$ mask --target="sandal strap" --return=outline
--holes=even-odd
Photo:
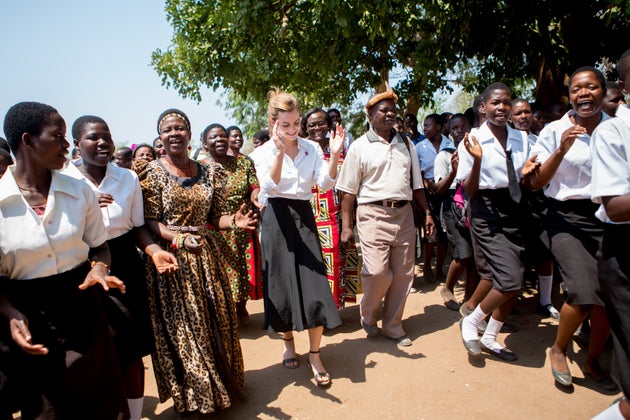
[[[313,354],[317,354],[320,353],[320,350],[315,351],[309,350],[309,353]]]
[[[288,338],[283,337],[281,338],[285,341],[293,341],[294,339],[294,337]]]

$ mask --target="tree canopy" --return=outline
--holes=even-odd
[[[157,50],[153,53],[152,64],[162,78],[164,84],[177,90],[181,95],[200,100],[199,87],[205,85],[215,89],[222,87],[230,92],[228,100],[235,111],[238,103],[264,104],[270,87],[277,86],[296,94],[306,106],[328,104],[349,105],[362,93],[382,89],[394,70],[398,76],[394,87],[409,110],[415,111],[421,104],[429,102],[435,93],[455,83],[474,93],[497,79],[513,86],[528,80],[535,80],[535,99],[543,106],[563,100],[565,77],[581,65],[593,65],[607,59],[614,62],[630,45],[630,0],[532,0],[528,1],[486,0],[384,0],[377,2],[353,0],[230,0],[216,1],[194,0],[166,0],[166,14],[173,28],[172,45],[165,51]],[[250,115],[252,107],[241,115]]]

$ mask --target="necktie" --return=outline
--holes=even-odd
[[[513,162],[511,156],[511,150],[506,150],[506,160],[508,180],[508,187],[509,193],[511,197],[516,203],[520,203],[521,199],[521,191],[517,176],[515,171]]]

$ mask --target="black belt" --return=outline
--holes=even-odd
[[[366,203],[364,204],[374,204],[386,207],[393,208],[399,208],[404,206],[410,202],[407,200],[380,200],[382,201],[377,201]]]

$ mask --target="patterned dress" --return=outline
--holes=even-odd
[[[262,298],[262,275],[260,245],[255,231],[238,229],[236,230],[214,230],[210,232],[218,247],[226,265],[226,270],[229,277],[232,290],[232,295],[235,303],[246,301],[248,297],[254,300]],[[226,156],[227,160],[222,166],[227,173],[227,181],[226,185],[227,193],[226,208],[229,215],[237,212],[243,203],[248,203],[248,210],[252,209],[250,195],[253,190],[259,187],[253,162],[247,156],[240,154],[236,156]],[[203,163],[212,163],[204,160]]]
[[[159,275],[152,264],[147,264],[149,301],[156,348],[152,358],[161,403],[172,397],[177,411],[196,411],[210,413],[229,407],[234,398],[241,395],[244,384],[244,367],[237,329],[237,321],[229,282],[215,245],[207,228],[198,233],[203,237],[203,252],[197,255],[181,250],[171,250],[177,257],[179,269],[175,274]],[[168,226],[205,226],[208,220],[227,213],[225,198],[225,173],[219,165],[199,165],[196,178],[182,178],[171,175],[165,170],[160,161],[156,160],[150,163],[139,173],[144,196],[145,218],[157,220]],[[161,240],[160,246],[170,250],[170,243]]]
[[[337,309],[343,309],[345,302],[355,302],[357,293],[361,293],[360,278],[360,261],[356,247],[352,244],[345,248],[340,244],[341,221],[340,193],[334,188],[322,193],[318,186],[313,186],[313,198],[311,202],[316,222],[329,284]],[[345,150],[341,153],[338,163],[338,170],[340,172]],[[325,159],[328,163],[331,156],[328,149],[324,153]]]

